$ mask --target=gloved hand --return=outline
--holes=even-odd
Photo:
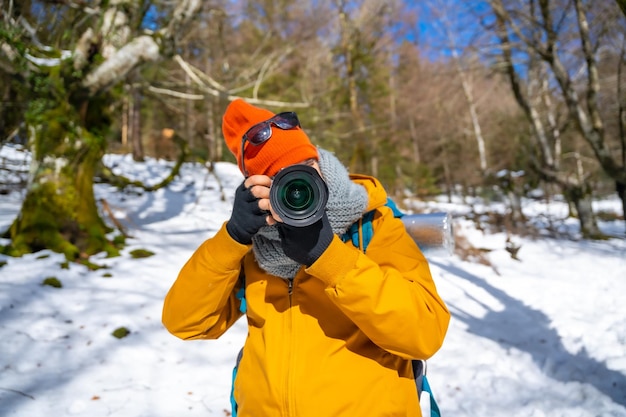
[[[268,213],[259,207],[259,199],[253,195],[250,188],[246,188],[243,182],[236,190],[232,213],[230,218],[226,225],[226,229],[233,239],[242,244],[251,244],[252,238],[258,231],[261,227],[265,226]]]
[[[322,254],[328,247],[332,241],[333,237],[333,233],[326,212],[323,217],[315,223],[311,225],[303,227],[296,227],[287,225],[284,223],[277,223],[278,230],[281,241],[282,248],[286,255],[293,260],[308,267],[312,265]]]

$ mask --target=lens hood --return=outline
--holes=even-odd
[[[328,189],[326,184],[315,168],[302,164],[288,166],[283,169],[274,177],[270,190],[270,203],[274,211],[282,220],[287,225],[298,227],[308,226],[319,220],[323,215],[328,199]]]

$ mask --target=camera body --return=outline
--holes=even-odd
[[[308,165],[302,164],[295,164],[287,167],[278,172],[274,178],[270,190],[270,203],[272,208],[285,224],[298,227],[308,226],[316,222],[323,216],[328,199],[328,187],[316,169]]]

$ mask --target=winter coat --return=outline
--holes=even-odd
[[[350,242],[345,243],[337,235],[318,260],[308,268],[303,267],[292,281],[267,274],[256,262],[250,245],[242,245],[232,239],[224,227],[199,247],[184,266],[165,299],[162,322],[171,333],[182,339],[212,339],[220,337],[242,314],[237,296],[242,270],[245,277],[248,327],[249,331],[234,386],[239,417],[287,416],[300,417],[368,417],[389,416],[416,417],[421,415],[410,359],[428,359],[442,346],[449,320],[449,311],[437,292],[426,260],[403,226],[385,204],[387,196],[381,184],[372,177],[352,176],[352,180],[365,186],[369,195],[369,210],[377,209],[372,224],[374,232],[365,255]]]

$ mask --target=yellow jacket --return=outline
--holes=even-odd
[[[310,267],[301,269],[292,281],[270,275],[258,267],[249,245],[242,245],[232,239],[224,227],[199,247],[184,266],[166,297],[163,312],[163,323],[171,333],[183,339],[217,339],[242,315],[236,295],[243,267],[246,286],[247,317],[249,330],[233,391],[238,405],[238,417],[287,416],[300,417],[366,417],[389,416],[416,417],[421,416],[410,359],[428,359],[442,346],[449,320],[449,312],[438,294],[426,260],[401,223],[385,205],[387,195],[379,182],[371,177],[353,175],[352,180],[365,186],[369,194],[369,210],[377,209],[372,225],[374,232],[365,255],[350,242],[344,243],[337,235],[322,256]]]

